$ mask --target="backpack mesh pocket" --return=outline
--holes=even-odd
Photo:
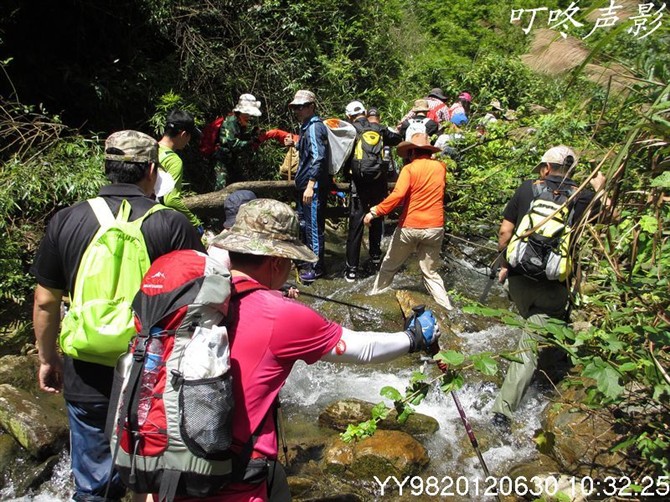
[[[181,387],[179,395],[180,419],[180,430],[185,444],[194,455],[205,459],[222,460],[230,456],[229,449],[232,443],[232,425],[234,402],[231,376],[227,374],[220,377],[198,380],[184,381]]]

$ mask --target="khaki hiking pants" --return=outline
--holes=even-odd
[[[417,255],[420,268],[422,272],[425,286],[436,302],[447,310],[452,310],[451,302],[446,292],[443,280],[438,271],[441,247],[444,234],[444,228],[421,229],[405,228],[396,228],[389,247],[376,277],[371,294],[377,294],[391,285],[394,276],[414,251]]]

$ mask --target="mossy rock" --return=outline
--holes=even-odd
[[[63,408],[58,408],[47,400],[41,400],[25,391],[4,383],[0,388],[0,426],[15,438],[17,442],[29,452],[35,459],[44,459],[60,451],[67,444],[69,427],[66,414]]]
[[[370,419],[372,410],[375,404],[354,398],[335,401],[328,405],[319,416],[319,424],[324,427],[330,428],[341,432],[346,430],[349,424],[356,424]],[[422,437],[434,434],[439,428],[439,423],[432,417],[419,413],[414,413],[410,415],[406,422],[400,424],[397,420],[397,412],[393,409],[387,418],[377,424],[378,429],[391,430],[400,430],[414,436]]]
[[[395,476],[399,479],[420,473],[429,463],[429,458],[426,450],[423,445],[406,433],[399,431],[378,430],[374,435],[357,442],[345,443],[339,438],[334,439],[326,448],[323,461],[323,467],[328,473],[336,475],[344,475],[362,480],[369,480],[376,476],[380,478],[390,476]]]

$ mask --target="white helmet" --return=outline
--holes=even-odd
[[[346,106],[345,113],[348,117],[356,116],[361,114],[365,114],[366,110],[363,104],[359,101],[352,101]]]

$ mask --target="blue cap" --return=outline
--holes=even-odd
[[[224,202],[224,211],[225,215],[224,228],[230,228],[234,225],[240,206],[248,202],[257,198],[253,192],[249,190],[238,190],[229,195]]]

